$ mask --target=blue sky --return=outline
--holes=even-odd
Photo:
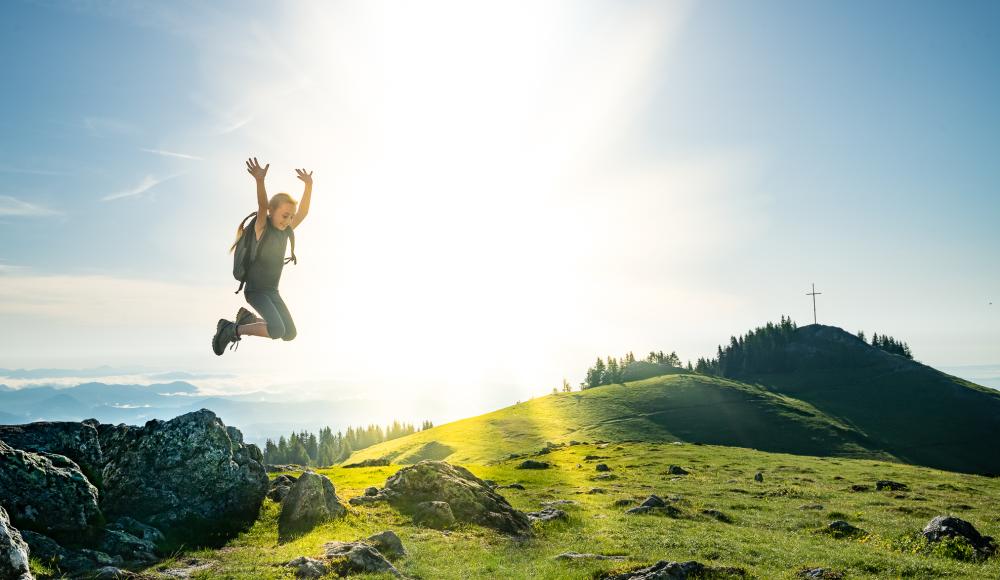
[[[144,364],[173,369],[269,371],[328,389],[411,382],[413,389],[474,390],[485,399],[541,394],[567,378],[576,383],[595,356],[666,349],[695,360],[732,335],[787,313],[803,325],[811,320],[810,283],[818,284],[820,322],[892,334],[909,342],[919,360],[939,367],[1000,364],[1000,205],[998,36],[997,3],[886,2],[508,3],[424,3],[418,10],[403,3],[266,3],[15,2],[0,23],[0,58],[6,89],[0,93],[0,314],[9,330],[0,340],[0,368]],[[299,233],[301,262],[282,282],[301,333],[295,343],[246,345],[218,360],[208,350],[208,330],[239,305],[225,249],[238,220],[253,209],[253,188],[241,162],[252,153],[271,164],[269,191],[301,192],[292,168],[313,168],[317,183],[313,212]],[[403,364],[385,365],[386,353],[404,352]]]

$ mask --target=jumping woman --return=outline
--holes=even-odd
[[[312,172],[296,168],[297,177],[304,182],[305,187],[300,204],[287,193],[278,193],[268,199],[265,187],[265,177],[270,164],[261,167],[255,157],[246,161],[247,171],[255,178],[258,208],[251,230],[248,226],[246,234],[242,226],[237,230],[236,241],[229,251],[235,251],[243,235],[255,235],[255,256],[246,271],[244,296],[260,317],[241,307],[238,311],[235,322],[220,318],[212,342],[213,350],[217,356],[223,354],[227,345],[234,344],[244,336],[256,336],[289,341],[296,337],[296,329],[289,311],[279,293],[278,286],[284,264],[286,247],[293,230],[305,219],[309,210],[312,187]],[[294,242],[292,250],[294,260]]]

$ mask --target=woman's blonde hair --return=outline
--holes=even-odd
[[[299,202],[290,195],[291,194],[281,192],[276,194],[271,197],[268,203],[268,211],[273,214],[283,203],[290,203],[296,206]],[[243,234],[242,222],[236,232],[236,238],[230,249],[230,253],[234,252]]]

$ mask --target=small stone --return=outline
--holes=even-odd
[[[870,486],[866,485],[859,484],[855,484],[851,486],[850,490],[853,492],[864,492],[870,490]]]
[[[371,536],[366,541],[379,551],[383,555],[389,559],[393,559],[405,556],[406,552],[400,539],[396,533],[390,530],[387,530]]]
[[[815,503],[810,504],[805,504],[799,507],[800,510],[823,510],[825,506]]]
[[[836,538],[842,538],[865,534],[865,530],[856,527],[843,520],[835,520],[829,524],[825,531]]]
[[[611,471],[610,467],[606,464],[604,463],[600,463],[595,466],[596,471],[601,472],[606,472]]]
[[[605,494],[606,490],[603,488],[598,487],[594,487],[585,492],[588,494]]]
[[[680,466],[676,465],[670,465],[667,471],[668,475],[686,475],[690,473]]]
[[[653,494],[641,503],[640,506],[647,507],[664,507],[668,504],[664,500],[657,495]]]
[[[757,472],[754,477],[755,482],[761,482],[761,484],[764,480],[763,473],[761,472]]]
[[[908,486],[905,484],[889,480],[880,480],[876,482],[876,490],[880,491],[884,489],[887,489],[891,491],[904,491],[908,489]]]
[[[548,469],[551,465],[547,462],[538,461],[532,460],[525,460],[516,467],[518,469]]]
[[[565,511],[553,508],[546,508],[537,512],[530,512],[526,514],[532,521],[540,521],[567,520],[568,516]]]
[[[377,496],[379,492],[379,488],[372,486],[368,487],[364,490],[364,496],[369,497]]]
[[[614,560],[618,561],[626,559],[626,556],[616,555],[607,555],[587,553],[567,552],[555,556],[553,559],[561,561],[575,561],[591,559],[596,560]]]
[[[296,568],[296,576],[299,578],[318,578],[326,574],[328,570],[325,564],[320,560],[303,556],[301,556],[292,560],[285,564],[286,567],[292,567]]]

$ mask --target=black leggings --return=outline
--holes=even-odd
[[[247,301],[267,323],[267,328],[270,338],[290,341],[296,337],[296,329],[288,309],[277,290],[245,290],[244,294]]]

